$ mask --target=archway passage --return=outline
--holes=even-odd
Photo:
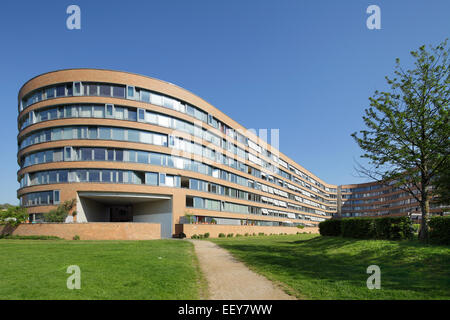
[[[161,238],[171,238],[173,233],[172,226],[172,199],[170,196],[149,194],[123,193],[117,192],[79,192],[77,202],[77,222],[132,222],[139,223],[143,222],[152,223],[159,223],[161,226]]]

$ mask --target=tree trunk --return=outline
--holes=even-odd
[[[422,241],[426,242],[428,239],[428,226],[427,222],[429,211],[429,202],[428,195],[424,195],[422,198],[421,204],[421,208],[422,216],[420,229],[419,234],[419,239]]]

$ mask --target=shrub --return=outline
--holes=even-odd
[[[246,237],[249,236],[249,233],[245,233],[244,237],[245,235]]]
[[[204,235],[203,234],[199,234],[198,237],[198,239],[203,239],[204,237]]]
[[[408,239],[412,238],[413,234],[413,229],[411,219],[405,216],[403,217],[391,217],[375,218],[373,221],[374,224],[375,238],[380,239],[388,239],[393,240]]]
[[[210,233],[208,232],[204,234],[204,238],[209,238],[210,237]]]
[[[430,218],[429,223],[429,234],[430,242],[434,244],[439,244],[450,245],[450,216],[435,216]]]
[[[195,234],[191,236],[191,239],[198,239],[198,238],[197,234]]]
[[[337,236],[341,235],[341,219],[329,219],[319,223],[319,231],[322,236]]]
[[[76,199],[72,199],[66,201],[61,204],[55,209],[50,210],[50,211],[44,214],[44,220],[47,222],[63,223],[68,215],[70,211],[76,204]]]
[[[218,237],[221,238],[225,237],[225,234],[223,233],[219,233]]]
[[[12,227],[15,227],[21,223],[25,222],[27,220],[28,216],[26,209],[24,207],[16,206],[11,206],[5,211],[0,211],[0,224],[3,224],[8,225]]]
[[[374,227],[373,218],[349,218],[341,220],[341,233],[343,237],[355,238],[360,239],[369,239],[374,237],[375,233]]]
[[[256,233],[253,233],[253,236],[256,236]]]
[[[73,238],[73,240],[80,240],[80,236],[79,235],[75,235]]]
[[[241,237],[243,235],[240,234],[236,234],[236,237]]]
[[[229,233],[228,235],[227,233],[227,237],[230,237],[228,238],[233,237],[233,233]]]
[[[306,226],[303,225],[297,225],[297,228],[302,229]]]
[[[258,233],[259,236],[263,236],[266,235],[262,232]]]

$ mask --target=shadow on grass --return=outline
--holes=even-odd
[[[301,279],[322,280],[333,282],[341,281],[351,286],[365,288],[368,275],[366,271],[367,267],[374,264],[381,267],[383,278],[383,287],[392,290],[405,290],[423,294],[424,290],[432,290],[444,292],[449,296],[450,275],[448,269],[450,262],[450,251],[446,248],[435,248],[428,245],[413,241],[390,241],[374,240],[370,241],[336,237],[316,237],[311,239],[288,241],[281,241],[266,239],[256,242],[221,242],[221,246],[231,251],[236,257],[259,270],[263,270],[280,275],[295,282]]]

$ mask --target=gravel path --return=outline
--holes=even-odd
[[[209,299],[216,300],[293,300],[296,298],[287,294],[264,277],[250,270],[242,263],[233,258],[231,254],[210,241],[198,240],[189,240],[194,244],[196,253],[202,270],[208,282],[209,295]]]

